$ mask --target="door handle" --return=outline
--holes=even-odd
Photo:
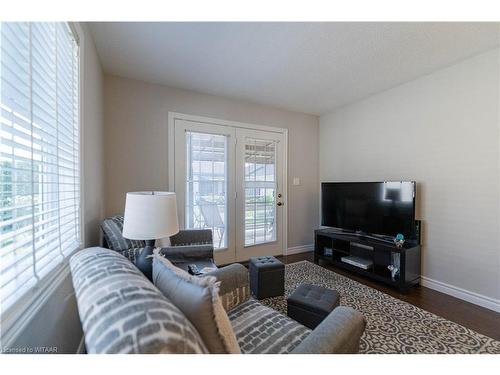
[[[278,202],[277,205],[277,206],[281,206],[284,204],[282,202]]]

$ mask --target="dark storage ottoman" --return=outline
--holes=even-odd
[[[251,257],[249,260],[250,288],[253,295],[258,299],[280,296],[284,295],[284,264],[274,257],[272,256],[263,256],[261,257]]]
[[[289,317],[311,329],[314,329],[331,311],[339,305],[339,293],[334,290],[310,284],[302,284],[287,298],[287,309]]]

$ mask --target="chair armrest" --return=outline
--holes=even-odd
[[[186,246],[173,246],[165,247],[160,249],[160,254],[161,254],[174,263],[175,262],[187,262],[199,260],[209,260],[213,259],[213,245],[188,245]]]
[[[292,352],[292,354],[314,354],[357,353],[359,350],[360,339],[365,329],[366,322],[362,314],[349,307],[342,306],[335,308]]]
[[[222,303],[226,311],[228,311],[249,299],[250,293],[248,271],[244,266],[238,263],[234,263],[205,274],[204,276],[215,276],[221,283],[219,293]]]

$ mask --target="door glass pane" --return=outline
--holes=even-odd
[[[276,142],[274,141],[246,138],[245,143],[245,175],[244,179],[245,195],[245,246],[270,242],[276,240],[276,226],[275,228],[276,206],[275,198],[276,190],[275,172],[276,164]]]
[[[227,235],[226,226],[227,210],[226,206],[227,198],[227,137],[223,135],[206,134],[187,131],[186,136],[187,164],[185,225],[186,229],[212,229],[215,248],[227,248]]]

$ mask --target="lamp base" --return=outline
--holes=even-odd
[[[155,240],[146,240],[146,245],[140,254],[136,261],[136,267],[152,282],[152,259],[151,255],[153,255]]]

